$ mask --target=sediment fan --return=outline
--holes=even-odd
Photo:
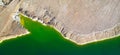
[[[19,6],[19,12],[24,13],[22,14],[29,16],[27,17],[32,17],[34,19],[38,21],[41,21],[46,24],[51,25],[54,27],[65,36],[65,38],[69,39],[73,41],[78,44],[84,44],[92,42],[106,39],[115,37],[119,35],[120,33],[120,1],[118,0],[20,0],[21,4]],[[19,1],[17,0],[12,0],[15,1]],[[10,6],[9,4],[8,6]]]

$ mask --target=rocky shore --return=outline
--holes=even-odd
[[[89,43],[103,40],[111,38],[118,37],[120,33],[120,1],[118,0],[112,1],[114,0],[99,0],[101,1],[95,0],[19,0],[20,4],[17,11],[15,12],[19,12],[22,13],[27,16],[33,19],[34,20],[38,21],[44,24],[52,26],[60,32],[65,38],[75,42],[76,43],[80,45],[86,44]],[[16,0],[12,0],[14,1]],[[12,4],[14,4],[13,2]]]

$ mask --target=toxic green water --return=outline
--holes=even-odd
[[[0,55],[120,55],[120,37],[115,38],[103,41],[93,43],[81,46],[77,45],[74,43],[70,41],[63,38],[56,30],[51,27],[47,26],[43,26],[43,25],[37,22],[32,21],[32,20],[25,17],[22,17],[23,20],[22,21],[24,25],[24,27],[28,29],[31,33],[17,38],[11,39],[5,41],[0,44]]]

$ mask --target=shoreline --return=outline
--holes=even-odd
[[[8,21],[5,23],[6,25],[5,24],[3,28],[0,32],[1,32],[5,31],[3,30],[7,28],[7,26],[12,25],[10,24],[9,23],[15,20],[11,19],[14,17],[11,17],[15,15],[13,14],[18,10],[20,5],[23,0],[21,0],[21,2],[18,1],[20,0],[13,0],[13,2],[12,0],[10,4],[5,7],[7,8],[4,8],[4,10],[0,12],[1,16],[3,15],[2,19],[3,18],[10,18],[6,20]],[[16,34],[8,36],[1,36],[0,39],[0,43],[1,43],[5,40],[7,40],[13,38],[18,38],[16,37],[20,36],[30,33],[28,31],[24,31],[27,33],[19,34],[20,35]],[[12,8],[11,9],[11,7],[12,7]],[[7,10],[7,11],[6,12],[6,10]],[[7,15],[4,15],[5,14]]]
[[[18,35],[13,35],[5,37],[2,36],[2,38],[0,38],[0,43],[4,42],[3,41],[15,38],[20,37],[24,35],[30,34],[30,32],[28,30],[26,33]]]
[[[57,28],[52,25],[49,25],[44,23],[40,20],[35,20],[31,18],[33,17],[28,17],[28,16],[21,13],[20,14],[20,15],[30,18],[32,21],[41,23],[42,25],[47,26],[54,28],[57,32],[59,32],[62,37],[63,38],[72,42],[78,45],[85,45],[91,43],[93,43],[106,40],[118,37],[120,36],[120,34],[109,37],[104,38],[97,40],[97,39],[90,41],[81,43],[77,43],[76,41],[69,38],[70,37],[65,37]],[[27,34],[31,34],[30,33],[28,30],[26,33],[18,35],[14,35],[5,37],[3,37],[0,39],[0,43],[1,43],[6,40],[13,39],[11,38],[16,38]],[[113,27],[105,30],[103,31],[110,30],[116,27],[118,25],[116,25]],[[97,31],[100,32],[104,32],[102,31]],[[94,33],[96,33],[95,31]],[[91,33],[90,32],[90,34],[91,34]],[[89,35],[89,34],[88,33],[88,35]]]
[[[52,11],[50,10],[49,9],[47,10],[46,8],[45,10],[41,11],[42,13],[39,14],[43,14],[43,16],[45,16],[45,17],[41,17],[41,18],[49,18],[45,20],[43,19],[43,20],[38,19],[38,17],[39,15],[37,16],[37,15],[33,14],[32,13],[29,13],[29,10],[26,10],[26,12],[25,11],[23,11],[24,13],[21,13],[23,16],[30,18],[32,20],[36,22],[36,21],[44,25],[44,26],[49,26],[55,29],[57,31],[63,36],[63,38],[65,38],[65,39],[69,40],[75,43],[75,44],[77,44],[77,45],[85,45],[85,44],[93,43],[93,42],[103,41],[103,40],[111,39],[111,38],[119,37],[120,36],[120,23],[117,24],[115,24],[109,28],[100,31],[100,30],[99,31],[91,32],[87,34],[80,34],[80,33],[75,32],[74,30],[67,30],[67,28],[66,27],[62,26],[63,23],[62,21],[61,22],[57,22],[61,20],[58,20],[55,22],[55,25],[52,25],[47,23],[48,22],[48,20],[50,20],[51,21],[51,19],[56,16],[53,16],[51,15],[52,13],[51,13]],[[20,6],[22,8],[21,5],[23,3],[24,0],[21,0],[21,1],[18,0],[16,1],[15,0],[10,3],[13,3],[16,2],[15,4],[17,4],[14,10],[14,12],[21,12],[17,10],[20,9]],[[16,37],[12,37],[12,35],[10,37],[2,37],[1,39],[4,40],[6,39],[16,38]],[[9,21],[5,27],[5,28],[2,29],[6,29],[8,24],[9,25]],[[33,17],[30,17],[26,15],[28,13],[30,16],[33,16]],[[14,13],[11,13],[10,16],[14,15]],[[17,36],[17,35],[13,35],[13,36]],[[18,1],[18,4],[17,4],[17,1]],[[7,10],[2,11],[3,12]],[[81,31],[77,29],[78,31]],[[34,19],[33,17],[35,17]],[[49,19],[50,17],[51,19]],[[71,26],[72,28],[73,26]],[[62,31],[64,32],[62,33]],[[1,40],[0,42],[2,42]],[[67,26],[70,27],[70,26]],[[104,27],[104,26],[101,26]],[[10,8],[8,7],[8,8]],[[51,16],[49,17],[49,16]],[[29,3],[28,3],[29,4]],[[14,4],[13,5],[14,5]],[[11,7],[11,6],[10,6]],[[12,9],[11,9],[12,10]],[[54,12],[53,12],[54,13]],[[26,14],[25,13],[26,13]],[[49,14],[50,13],[50,14]],[[61,14],[61,13],[60,13]],[[54,14],[53,14],[54,15]],[[42,16],[42,15],[41,15]],[[54,20],[54,19],[53,19]],[[66,23],[66,22],[65,22]],[[84,25],[84,24],[83,24]],[[86,29],[85,29],[86,30]],[[3,30],[4,31],[4,30]],[[67,30],[67,31],[66,30]],[[21,34],[22,35],[22,34]],[[24,35],[24,34],[23,34]],[[18,36],[19,36],[19,35]]]
[[[42,20],[33,19],[32,17],[28,17],[28,16],[24,14],[20,14],[22,15],[29,18],[33,21],[38,22],[40,22],[42,25],[47,26],[54,28],[57,32],[59,32],[62,37],[63,38],[72,42],[78,45],[84,45],[88,44],[102,41],[110,39],[115,38],[120,36],[120,34],[111,36],[112,37],[108,37],[100,39],[97,40],[97,39],[90,41],[81,43],[77,43],[76,41],[64,36],[55,26],[46,24],[41,21]],[[102,31],[96,31],[98,32],[89,33],[92,34],[102,32],[114,29],[116,26],[119,26],[117,25],[114,26],[114,27],[107,29],[106,29]],[[85,36],[88,35],[90,34],[85,34]]]
[[[98,40],[95,40],[83,43],[78,43],[75,41],[69,38],[64,36],[57,28],[51,25],[48,25],[49,26],[53,28],[61,34],[63,38],[72,42],[78,45],[86,45],[92,43],[98,42],[102,41],[107,40],[118,37],[120,36],[120,34],[113,36],[112,36],[108,38],[109,37]],[[43,25],[46,26],[47,26],[47,25]],[[111,31],[111,28],[110,29]],[[98,32],[99,32],[99,31],[98,30]],[[95,33],[96,33],[96,32],[95,31]],[[90,32],[90,34],[91,34],[91,33]]]

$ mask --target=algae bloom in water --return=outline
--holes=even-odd
[[[108,40],[98,42],[80,46],[68,40],[63,38],[62,35],[53,28],[49,26],[45,26],[40,23],[36,21],[36,22],[31,20],[31,19],[22,15],[21,16],[21,24],[31,33],[23,36],[8,40],[5,41],[0,44],[0,55],[114,55],[112,54],[116,55],[120,55],[120,37],[118,37]]]

